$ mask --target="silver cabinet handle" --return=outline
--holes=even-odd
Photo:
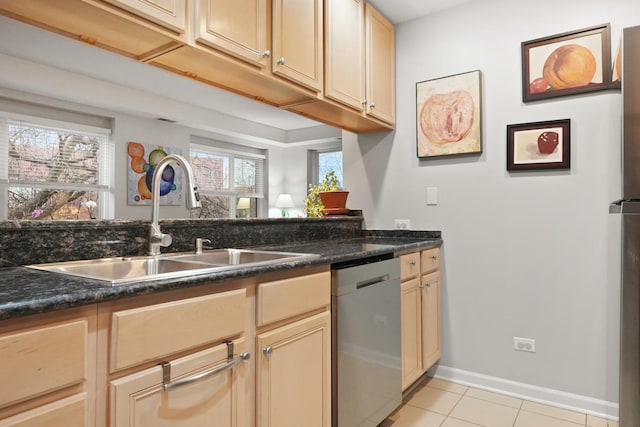
[[[435,255],[433,255],[432,258],[432,260],[435,260],[433,261],[437,260],[438,257]]]
[[[272,346],[268,346],[263,349],[263,353],[266,355],[271,355],[273,351],[273,350]]]
[[[285,63],[285,59],[284,57],[280,57],[277,61],[277,65],[284,65]]]
[[[362,102],[361,100],[361,104],[366,105],[367,104],[367,100],[365,98]]]
[[[416,264],[416,260],[412,260],[410,263],[411,266],[416,266],[417,262]]]
[[[267,50],[263,52],[261,56],[262,58],[266,58],[270,57],[271,53],[269,50]]]
[[[431,282],[427,282],[426,285],[426,287],[431,287],[432,282],[431,284]]]
[[[166,392],[198,381],[218,374],[232,368],[239,363],[250,359],[250,354],[247,352],[243,352],[236,358],[229,360],[225,364],[178,381],[172,382],[170,380],[170,362],[163,362],[161,365],[163,369],[163,387]]]
[[[424,287],[425,286],[421,284],[417,286],[419,287],[417,288],[423,289]]]
[[[371,103],[370,106],[371,109],[375,108],[375,103]]]

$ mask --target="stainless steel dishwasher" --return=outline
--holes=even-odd
[[[332,370],[332,427],[375,427],[402,403],[401,362],[400,261],[390,253],[383,255],[332,266],[332,341],[333,347]]]

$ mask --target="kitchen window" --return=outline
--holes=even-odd
[[[191,216],[198,218],[254,218],[263,216],[266,181],[265,165],[267,157],[262,150],[257,150],[213,141],[209,141],[218,145],[224,145],[225,149],[199,143],[192,143],[190,147],[190,160],[196,180],[201,200],[202,208],[191,210]]]
[[[109,171],[113,170],[113,147],[110,141],[110,129],[71,122],[0,112],[0,218],[15,220],[59,220],[108,218],[113,216],[112,185]]]
[[[328,149],[326,150],[309,150],[308,157],[309,172],[308,177],[308,184],[317,185],[329,171],[334,171],[338,180],[338,186],[343,187],[343,170],[342,149]]]

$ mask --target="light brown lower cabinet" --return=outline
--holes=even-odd
[[[7,320],[0,323],[0,427],[91,427],[95,425],[96,349],[96,306],[92,305],[64,311]]]
[[[88,405],[86,393],[81,393],[22,413],[0,421],[0,427],[82,427],[87,426],[87,411]]]
[[[402,316],[401,325],[402,333],[401,337],[402,353],[402,384],[403,390],[409,386],[423,374],[422,363],[422,318],[421,314],[422,310],[421,294],[419,286],[421,280],[418,278],[401,283],[401,310]]]
[[[327,427],[331,425],[331,347],[331,323],[330,312],[326,312],[257,335],[257,426],[262,427],[297,427],[303,425],[307,427]]]
[[[228,345],[223,344],[168,362],[168,365],[161,365],[112,381],[110,387],[111,427],[201,427],[206,426],[237,427],[246,425],[244,418],[246,402],[241,401],[249,370],[247,361],[238,356],[246,351],[245,339],[233,341],[235,358],[228,359]],[[169,369],[166,380],[164,373]],[[165,390],[165,381],[169,388]]]
[[[401,256],[401,305],[402,321],[401,325],[402,335],[402,386],[404,391],[410,386],[441,358],[441,342],[440,331],[441,327],[440,298],[441,289],[439,265],[439,248],[432,248],[418,253],[414,253]]]
[[[0,427],[253,427],[257,426],[284,427],[292,426],[327,427],[331,426],[331,364],[330,267],[326,265],[297,271],[281,272],[113,301],[0,322]]]
[[[441,325],[440,302],[440,271],[421,276],[421,287],[422,337],[422,360],[423,372],[430,368],[440,359],[441,353],[441,344],[440,333]]]

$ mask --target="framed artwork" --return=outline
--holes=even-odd
[[[523,170],[570,169],[570,119],[559,120],[520,124],[507,125],[507,170],[512,171]]]
[[[444,156],[482,153],[481,110],[482,103],[481,96],[481,71],[473,71],[416,83],[416,104],[417,123],[416,127],[417,141],[417,157],[422,158],[431,158]]]
[[[620,39],[616,50],[616,54],[613,60],[612,71],[612,83],[613,87],[617,89],[621,89],[622,73],[622,40]]]
[[[522,83],[523,103],[537,100],[602,90],[611,89],[611,61],[610,28],[609,23],[576,31],[559,34],[522,43]]]
[[[127,179],[127,204],[144,206],[151,205],[152,194],[151,193],[152,179],[155,167],[162,158],[169,154],[180,154],[179,150],[155,145],[136,142],[129,142],[127,146],[128,156]],[[164,205],[181,205],[183,196],[181,171],[169,165],[163,171],[160,187],[160,203]]]

